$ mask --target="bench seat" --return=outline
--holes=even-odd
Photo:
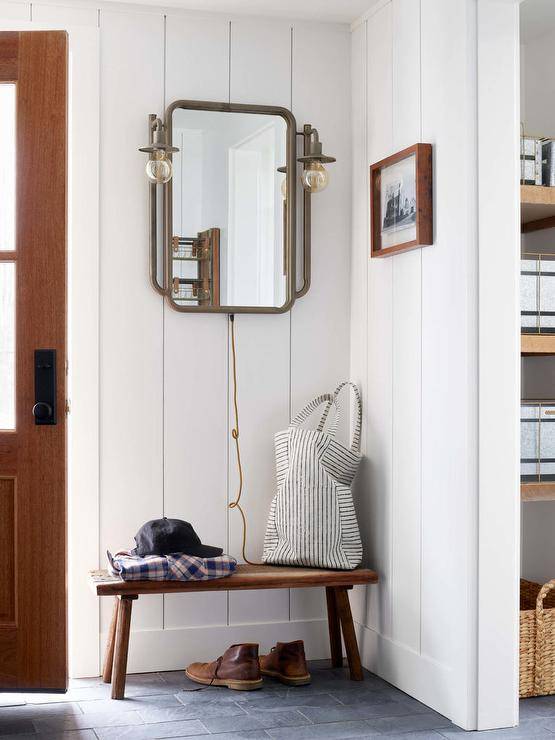
[[[89,582],[96,595],[116,597],[108,638],[103,669],[103,680],[112,684],[112,699],[123,699],[125,694],[125,682],[130,631],[132,604],[139,596],[181,592],[195,592],[320,587],[325,587],[332,663],[335,668],[343,664],[341,636],[342,631],[352,680],[363,680],[363,674],[347,591],[354,586],[378,583],[378,575],[372,570],[360,568],[350,571],[342,571],[295,567],[259,565],[238,565],[236,571],[230,576],[204,581],[125,581],[109,574],[106,570],[91,571]]]

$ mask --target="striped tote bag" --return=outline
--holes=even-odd
[[[314,399],[301,410],[286,429],[275,435],[275,443],[277,478],[277,492],[271,504],[262,558],[265,563],[349,570],[360,564],[362,557],[362,545],[350,488],[361,459],[360,438],[362,411],[359,390],[353,383],[345,382],[340,384],[334,393],[321,395]],[[338,394],[347,386],[353,389],[356,401],[356,416],[353,440],[349,448],[336,439],[339,416]],[[312,414],[323,405],[324,409],[316,430],[307,429],[302,426]],[[328,430],[323,430],[330,410],[334,411]]]

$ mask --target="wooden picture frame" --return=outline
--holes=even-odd
[[[370,170],[371,244],[371,257],[382,257],[433,244],[432,144],[418,143],[371,165]]]

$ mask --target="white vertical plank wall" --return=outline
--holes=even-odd
[[[492,0],[480,0],[477,7],[478,99],[478,184],[480,208],[479,215],[479,300],[480,307],[479,368],[480,407],[479,424],[480,449],[479,462],[479,560],[480,564],[478,674],[479,687],[478,728],[485,729],[518,723],[519,654],[514,648],[519,639],[519,612],[520,446],[520,232],[519,141],[521,117],[519,107],[519,4]],[[501,398],[504,424],[497,423]],[[546,562],[551,548],[545,546]],[[503,308],[502,316],[497,315],[500,304]]]
[[[133,535],[143,522],[161,515],[163,508],[163,306],[161,297],[151,289],[148,278],[148,190],[145,186],[144,159],[136,155],[138,147],[143,146],[147,136],[146,114],[163,109],[164,18],[161,13],[139,12],[130,13],[102,9],[100,20],[101,35],[100,174],[100,440],[100,557],[109,547],[112,551],[133,546]],[[162,628],[162,596],[139,600],[133,616],[135,630]],[[105,632],[110,617],[111,604],[103,600],[102,623]]]
[[[330,181],[328,188],[312,199],[312,285],[308,293],[294,305],[291,315],[291,394],[292,414],[296,413],[314,394],[314,390],[331,391],[342,381],[349,378],[349,302],[344,299],[348,289],[350,264],[345,248],[350,239],[351,159],[349,123],[345,113],[350,110],[350,87],[344,82],[350,78],[350,33],[346,27],[305,23],[296,23],[293,29],[292,63],[293,67],[292,109],[300,129],[304,123],[311,123],[318,128],[325,152],[336,157],[337,162],[329,165]],[[322,589],[291,590],[291,619],[307,619],[325,615],[324,593]],[[345,392],[340,401],[343,417],[346,421],[352,400]],[[326,49],[314,64],[314,48]],[[343,436],[348,426],[345,422],[339,429]]]
[[[183,315],[164,305],[164,439],[165,455],[164,514],[193,522],[203,542],[227,546],[227,452],[226,404],[227,400],[227,329],[225,316]],[[229,23],[225,18],[218,21],[169,15],[166,19],[166,87],[165,92],[166,104],[178,98],[227,100],[229,85]],[[172,628],[207,624],[227,624],[227,595],[222,593],[196,595],[178,594],[165,596],[164,628]]]
[[[248,558],[259,560],[269,503],[274,493],[273,434],[289,422],[291,408],[330,388],[349,374],[349,235],[350,129],[348,125],[349,31],[347,26],[274,21],[135,6],[124,7],[98,3],[1,2],[0,17],[67,27],[99,25],[100,51],[97,69],[100,83],[99,122],[100,213],[98,281],[94,263],[87,264],[86,252],[78,253],[76,271],[89,276],[91,338],[97,326],[100,358],[97,370],[99,442],[98,489],[89,496],[80,516],[89,511],[88,539],[97,542],[77,564],[83,571],[105,563],[105,551],[131,546],[134,533],[144,521],[164,515],[182,517],[194,523],[204,541],[219,545],[240,558],[240,516],[226,507],[236,496],[237,476],[230,431],[232,424],[229,329],[226,316],[190,316],[174,313],[150,287],[148,276],[148,191],[144,174],[145,157],[136,150],[146,142],[148,113],[162,113],[166,104],[178,97],[295,106],[299,127],[308,120],[318,127],[330,152],[339,158],[328,190],[314,201],[313,287],[296,314],[236,317],[241,441],[245,477],[244,502],[249,520]],[[134,610],[130,671],[181,668],[191,659],[210,658],[236,640],[257,640],[265,650],[278,639],[304,638],[309,655],[320,658],[329,654],[322,596],[318,590],[292,596],[287,590],[253,594],[178,595],[142,598]],[[89,675],[99,670],[98,610],[92,600],[71,649],[86,656],[72,664],[72,675]],[[87,604],[76,573],[69,597],[73,606]],[[112,605],[101,603],[101,649]],[[83,177],[93,170],[94,148],[82,159]],[[327,53],[320,65],[313,65],[325,42]],[[97,485],[92,475],[87,492]]]
[[[273,436],[275,432],[285,427],[289,420],[290,388],[290,314],[265,316],[237,315],[235,319],[238,371],[238,397],[240,416],[240,440],[245,482],[243,500],[248,516],[248,559],[259,562],[269,506],[275,491]],[[291,107],[291,23],[256,21],[239,19],[231,23],[231,43],[230,100],[234,103],[255,103]],[[264,598],[253,592],[233,592],[229,594],[229,618],[231,624],[253,622],[252,614],[256,613],[258,621],[287,621],[289,617],[289,594],[286,589],[265,592]],[[241,547],[241,518],[238,511],[229,510],[230,550],[239,555]],[[229,502],[235,498],[238,484],[237,466],[234,447],[229,448]],[[232,403],[232,383],[230,374],[229,423],[230,430],[234,422]]]
[[[0,4],[0,19],[7,21],[29,21],[31,17],[31,4],[23,2],[12,2],[9,0],[3,0]]]
[[[358,481],[357,497],[371,564],[380,571],[381,583],[378,594],[358,589],[356,610],[364,664],[466,728],[475,726],[475,697],[471,683],[473,650],[472,583],[472,510],[476,444],[469,435],[476,401],[475,386],[469,375],[476,370],[474,322],[475,274],[475,235],[473,149],[467,130],[475,112],[471,56],[468,48],[474,29],[470,3],[394,0],[378,3],[353,30],[354,141],[367,148],[366,167],[354,166],[354,193],[361,189],[365,197],[354,198],[352,340],[366,341],[367,361],[357,347],[352,347],[353,376],[362,383],[365,399],[365,450],[369,459]],[[420,140],[434,144],[435,246],[389,258],[369,260],[368,165]],[[456,185],[446,185],[454,155],[460,158]],[[367,284],[355,273],[367,262]],[[362,340],[356,321],[365,321],[366,337]],[[457,413],[453,415],[452,398],[457,397]],[[453,620],[453,609],[461,616]]]
[[[392,611],[392,633],[395,639],[417,653],[420,649],[421,568],[421,484],[422,328],[422,250],[416,250],[400,255],[394,255],[392,261],[392,323],[394,328],[392,354],[393,410],[392,545],[393,556],[391,578],[392,601],[400,607]],[[397,0],[392,7],[392,36],[393,40],[392,71],[393,104],[392,127],[393,150],[398,151],[422,139],[421,125],[420,74],[420,35],[414,32],[420,25],[420,5],[410,0]]]
[[[513,257],[513,236],[517,234],[514,161],[517,138],[514,128],[517,80],[514,48],[516,7],[508,0],[418,0],[380,0],[353,27],[353,232],[351,320],[351,372],[361,385],[366,399],[363,444],[368,460],[358,480],[357,497],[370,563],[380,571],[381,582],[377,594],[371,589],[357,589],[356,610],[364,664],[468,730],[515,724],[518,644],[515,626],[518,542],[516,505],[510,492],[517,487],[516,401],[518,392],[515,283],[517,272]],[[368,169],[357,163],[357,153],[366,148],[368,165],[419,140],[434,146],[434,245],[416,252],[369,261]],[[507,318],[499,334],[490,290],[496,268],[503,269]],[[498,167],[489,161],[488,152],[499,129],[503,131]],[[507,232],[502,239],[491,215],[505,212]],[[499,485],[496,472],[507,454],[515,465],[505,465],[505,485]],[[493,184],[501,165],[506,169],[503,192]],[[499,357],[507,371],[502,384],[497,383]],[[494,625],[497,604],[504,610],[499,631]],[[494,427],[504,425],[503,442],[496,438]],[[496,534],[496,521],[508,525],[502,536]],[[478,394],[479,378],[485,380],[484,396]],[[359,273],[368,261],[366,285]],[[478,255],[482,285],[478,301]],[[499,415],[501,403],[504,417],[494,420],[493,407]],[[481,155],[478,159],[478,136],[483,136]],[[488,460],[492,448],[498,464]]]

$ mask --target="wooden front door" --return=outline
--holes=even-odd
[[[0,32],[0,134],[2,141],[2,164],[0,168],[0,665],[0,690],[29,689],[65,690],[67,686],[66,593],[66,426],[65,419],[66,319],[67,33],[59,32]]]

